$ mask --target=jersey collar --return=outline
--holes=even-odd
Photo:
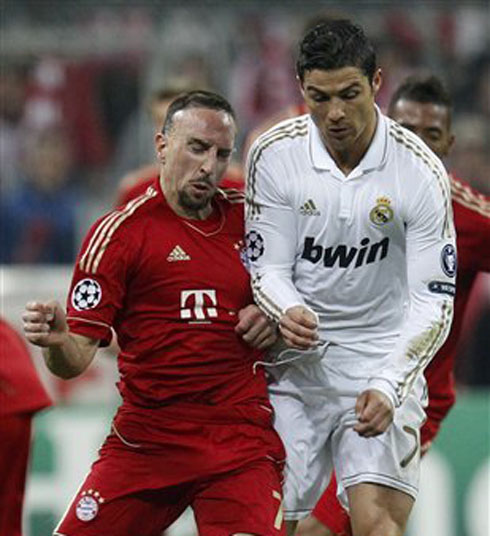
[[[386,157],[388,127],[387,118],[380,112],[379,107],[375,105],[378,121],[374,137],[366,153],[355,169],[350,173],[349,177],[358,176],[366,172],[382,167],[385,161]],[[317,169],[326,170],[343,175],[325,147],[321,138],[320,133],[310,116],[309,121],[309,141],[308,139],[310,157],[313,167]]]

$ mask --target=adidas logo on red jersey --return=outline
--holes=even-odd
[[[167,259],[168,262],[185,261],[191,260],[191,258],[183,249],[183,248],[178,245],[176,245],[168,256]]]

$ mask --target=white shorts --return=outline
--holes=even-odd
[[[284,490],[284,503],[285,519],[290,520],[302,519],[310,513],[330,480],[331,472],[334,467],[339,485],[338,494],[342,503],[347,507],[347,498],[345,491],[348,487],[363,482],[376,483],[394,488],[416,498],[418,487],[420,448],[420,428],[426,419],[421,399],[425,381],[421,374],[421,380],[414,391],[395,412],[394,421],[386,432],[373,438],[363,438],[352,429],[356,423],[355,408],[356,397],[366,388],[368,378],[358,377],[360,369],[350,362],[351,375],[335,369],[328,364],[338,364],[337,358],[342,355],[342,348],[330,346],[321,361],[317,358],[300,360],[271,369],[270,398],[275,410],[275,426],[285,445],[287,454]],[[350,352],[349,361],[353,358]]]

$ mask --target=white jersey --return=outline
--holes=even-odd
[[[450,184],[443,164],[419,138],[378,112],[378,123],[373,141],[357,167],[347,176],[339,169],[322,142],[317,128],[308,115],[283,121],[261,136],[252,147],[247,160],[247,253],[256,303],[275,321],[292,305],[304,304],[318,315],[320,340],[331,342],[366,357],[358,365],[370,379],[369,385],[386,393],[397,407],[402,402],[416,379],[445,340],[451,324],[456,266],[455,236],[450,196]],[[382,363],[368,357],[381,354],[385,356]]]

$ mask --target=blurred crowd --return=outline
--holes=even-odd
[[[451,170],[485,193],[490,195],[490,26],[487,2],[392,2],[388,4],[364,2],[269,2],[267,6],[250,0],[238,3],[216,2],[123,2],[113,6],[82,2],[50,2],[5,2],[1,19],[2,42],[0,80],[0,263],[71,264],[89,223],[115,203],[117,186],[129,172],[153,161],[154,124],[148,112],[150,95],[169,87],[214,89],[228,96],[238,113],[240,133],[235,162],[240,165],[245,135],[266,118],[301,99],[294,73],[295,45],[303,31],[324,15],[346,16],[360,21],[377,46],[378,62],[384,71],[384,84],[377,103],[384,109],[395,87],[408,75],[434,73],[443,79],[454,97],[456,143],[449,163]]]

